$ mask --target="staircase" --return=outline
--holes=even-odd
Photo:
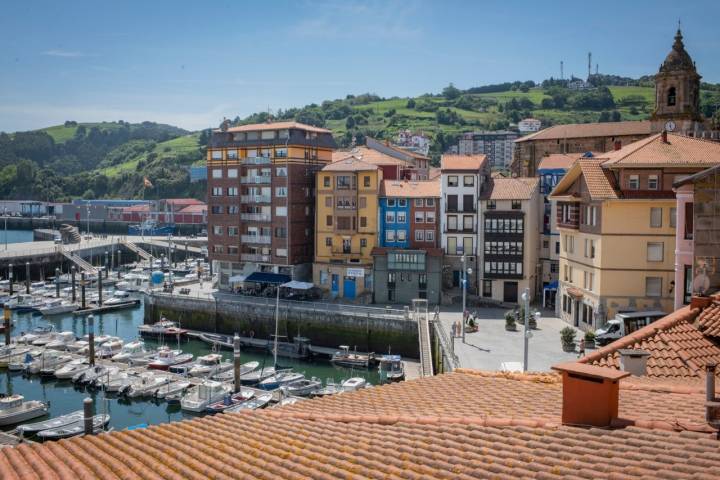
[[[59,228],[62,240],[64,244],[71,244],[80,243],[81,237],[77,227],[68,224],[64,224]]]
[[[63,248],[59,248],[60,253],[69,260],[74,263],[78,267],[80,272],[84,271],[90,273],[95,273],[98,271],[91,264],[83,259],[79,255],[75,255],[74,252],[68,252]]]
[[[134,243],[130,241],[126,240],[122,240],[121,243],[129,249],[137,254],[145,260],[152,262],[156,260],[151,254]]]
[[[421,367],[420,372],[422,377],[434,376],[432,358],[432,347],[430,339],[430,335],[427,300],[417,299],[413,301],[413,314],[418,327],[419,350]]]

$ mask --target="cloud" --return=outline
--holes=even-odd
[[[70,58],[85,57],[89,55],[79,51],[71,51],[59,49],[53,49],[42,52],[42,55],[48,56]]]

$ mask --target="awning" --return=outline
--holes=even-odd
[[[279,274],[267,272],[254,272],[246,277],[244,281],[247,282],[261,283],[278,284],[283,284],[291,281],[291,277],[287,275],[283,274]]]
[[[557,280],[550,282],[546,287],[545,285],[544,290],[557,290],[559,282]]]
[[[229,282],[232,283],[241,283],[245,281],[246,280],[246,276],[242,275],[234,275],[229,278]]]
[[[291,281],[281,285],[281,287],[289,288],[299,290],[308,290],[314,287],[313,283],[306,282],[302,282],[293,280],[294,281]]]
[[[567,288],[566,291],[567,294],[577,299],[581,299],[584,295],[582,291],[582,290],[575,288]]]

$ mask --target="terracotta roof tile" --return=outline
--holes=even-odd
[[[441,158],[441,171],[452,170],[459,170],[478,171],[487,163],[487,158],[485,154],[470,155],[448,154],[443,154]]]
[[[367,171],[378,170],[378,166],[361,160],[351,156],[341,160],[335,161],[322,168],[322,171],[328,171],[330,172],[335,171],[344,172]]]
[[[615,186],[615,181],[611,173],[603,169],[601,166],[602,161],[594,158],[581,158],[578,162],[590,195],[594,199],[615,199],[620,197]]]
[[[703,139],[668,133],[666,143],[662,138],[662,134],[657,134],[627,145],[619,150],[609,152],[599,156],[605,159],[603,166],[609,168],[621,166],[628,167],[677,166],[712,166],[720,163],[720,143]]]
[[[529,200],[538,189],[539,178],[534,177],[532,178],[493,178],[488,182],[489,186],[482,196],[483,199],[498,200]]]
[[[384,180],[382,184],[381,196],[391,197],[414,198],[427,198],[429,197],[440,198],[440,178],[435,179],[427,181],[416,181]]]
[[[334,151],[332,155],[333,162],[349,158],[355,158],[371,164],[380,166],[385,165],[396,165],[410,168],[414,166],[412,163],[364,146],[358,146],[349,151]]]
[[[538,166],[538,170],[547,169],[569,169],[576,160],[584,154],[574,153],[569,154],[550,154],[542,158]]]
[[[695,325],[705,336],[712,337],[719,341],[720,337],[720,298],[716,297],[710,305],[704,309],[698,317]]]
[[[286,121],[284,122],[274,122],[255,124],[242,125],[229,128],[227,131],[231,133],[236,132],[271,130],[288,129],[299,129],[301,130],[319,133],[332,133],[331,130],[326,129],[292,121]],[[219,129],[215,131],[220,131]]]
[[[519,138],[514,142],[523,142],[531,140],[548,140],[578,138],[603,137],[634,135],[651,135],[651,126],[649,121],[624,121],[622,122],[613,122],[558,125],[543,129],[535,133]]]

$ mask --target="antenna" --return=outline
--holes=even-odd
[[[592,57],[592,53],[590,52],[588,52],[588,78],[590,77],[592,72],[591,71]]]
[[[560,79],[563,80],[564,80],[564,63],[561,59],[560,64]]]

